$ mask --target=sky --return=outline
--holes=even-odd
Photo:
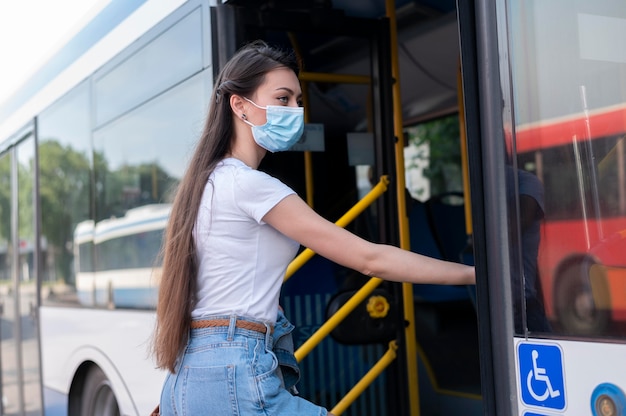
[[[76,33],[100,10],[111,0],[0,0],[0,103],[2,103],[26,81],[35,71],[39,67],[68,41],[72,34]]]

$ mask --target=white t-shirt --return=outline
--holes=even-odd
[[[287,266],[297,252],[300,245],[261,220],[266,213],[287,196],[294,193],[291,188],[265,173],[251,168],[238,159],[229,158],[220,162],[210,177],[203,194],[194,233],[199,267],[197,302],[191,318],[196,319],[211,315],[240,315],[274,323],[276,319],[280,291]]]

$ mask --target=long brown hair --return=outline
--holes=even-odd
[[[198,265],[195,246],[192,232],[195,225],[203,192],[211,174],[219,161],[230,151],[234,132],[233,115],[230,105],[230,96],[234,94],[247,97],[252,95],[264,80],[265,74],[277,68],[288,67],[298,74],[298,66],[294,54],[271,46],[261,41],[255,41],[241,48],[226,64],[215,81],[207,117],[203,132],[186,172],[177,189],[166,231],[162,250],[163,264],[156,312],[157,316],[153,342],[153,351],[158,367],[174,372],[177,357],[181,354],[188,340],[191,317],[191,312],[194,306]]]

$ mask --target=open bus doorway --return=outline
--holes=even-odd
[[[232,48],[258,37],[293,48],[300,53],[304,69],[301,78],[303,85],[306,123],[323,126],[323,148],[307,151],[307,147],[294,151],[267,155],[260,167],[283,180],[303,195],[311,195],[310,204],[322,215],[332,220],[338,219],[375,186],[383,175],[394,176],[392,117],[390,68],[391,58],[386,52],[389,32],[383,10],[376,19],[356,19],[348,14],[359,8],[334,9],[312,8],[306,11],[313,19],[303,19],[301,5],[267,8],[255,13],[246,8],[247,1],[229,1],[233,8],[218,9],[218,21],[224,21],[222,28],[239,28],[221,35],[219,39],[228,39]],[[384,352],[389,341],[397,337],[401,346],[395,362],[345,411],[349,415],[402,414],[408,410],[403,407],[409,395],[419,396],[423,414],[464,411],[479,415],[481,406],[476,313],[469,288],[416,287],[414,296],[418,349],[418,368],[419,392],[407,390],[403,345],[402,297],[398,286],[383,284],[377,294],[390,303],[385,325],[392,331],[373,330],[366,305],[353,313],[350,323],[361,322],[363,326],[339,326],[332,339],[326,339],[301,362],[304,378],[298,388],[302,395],[330,408],[352,388]],[[401,33],[401,86],[405,105],[402,109],[410,124],[429,131],[433,156],[429,157],[431,169],[440,172],[430,179],[434,193],[425,201],[409,198],[405,214],[413,217],[410,232],[415,251],[454,261],[472,261],[466,232],[461,169],[457,79],[459,57],[458,32],[454,7],[411,21],[423,23]],[[356,291],[367,279],[314,256],[285,283],[281,303],[287,315],[294,322],[296,349],[307,341],[336,307],[336,300]],[[352,231],[371,240],[399,243],[395,181],[388,192],[349,225]],[[438,253],[423,252],[423,247],[431,242],[438,245]],[[414,207],[423,203],[428,209],[416,219]],[[435,99],[420,101],[419,93],[425,89]],[[445,58],[438,57],[433,44],[440,45]],[[433,73],[442,77],[440,82],[432,81]]]
[[[412,251],[449,261],[473,264],[473,246],[467,222],[463,181],[462,147],[458,112],[423,121],[407,128],[408,145],[405,149],[405,161],[407,180],[407,189],[410,193],[409,220]],[[471,395],[478,400],[480,393],[480,382],[477,322],[474,287],[452,287],[436,285],[414,285],[417,339],[433,369],[435,381],[440,389],[452,392],[456,391]],[[454,368],[464,369],[455,373]]]

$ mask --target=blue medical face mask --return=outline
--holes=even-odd
[[[302,107],[279,106],[269,105],[263,108],[244,96],[244,98],[258,108],[266,110],[266,123],[259,126],[255,126],[244,118],[243,121],[252,127],[253,138],[258,145],[271,152],[276,152],[288,150],[301,138],[304,128],[304,113]]]

